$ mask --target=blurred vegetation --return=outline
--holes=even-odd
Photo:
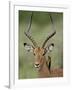
[[[29,39],[24,35],[24,31],[28,29],[28,26],[31,14],[31,11],[21,11],[20,9],[19,14],[19,79],[33,78],[37,78],[37,76],[38,78],[37,73],[33,65],[34,61],[34,57],[32,53],[28,53],[24,48],[23,43],[26,42],[33,44],[29,41]],[[52,67],[50,68],[63,68],[63,13],[57,13],[51,12],[52,17],[54,22],[54,25],[56,29],[56,35],[47,42],[50,43],[54,43],[55,45],[55,46],[52,52],[50,53],[49,54],[51,56],[52,60]],[[50,33],[53,32],[52,24],[49,17],[49,12],[33,12],[33,16],[31,28],[33,38],[35,39],[38,44],[39,45],[41,46],[43,42]],[[48,53],[47,54],[46,56],[48,56]]]

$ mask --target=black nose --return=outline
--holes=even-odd
[[[34,64],[37,66],[39,66],[39,64]]]

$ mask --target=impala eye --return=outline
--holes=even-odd
[[[45,54],[44,52],[43,57]]]
[[[43,54],[43,57],[46,53],[47,51],[46,48]]]
[[[35,56],[35,53],[32,54]]]
[[[43,54],[43,57],[46,53],[45,51]]]
[[[45,54],[45,52],[44,52],[42,56],[46,55]]]

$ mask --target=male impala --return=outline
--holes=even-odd
[[[52,34],[47,37],[42,46],[43,47],[39,47],[35,41],[32,37],[31,35],[30,35],[26,32],[24,33],[33,44],[34,45],[27,44],[29,43],[24,43],[24,46],[27,51],[32,52],[33,52],[35,58],[34,63],[35,68],[39,71],[38,72],[39,77],[57,77],[58,76],[59,77],[63,75],[63,73],[62,69],[57,69],[53,70],[55,69],[51,70],[51,58],[52,57],[48,56],[48,60],[46,60],[46,56],[45,56],[48,51],[48,53],[53,50],[51,49],[54,47],[54,43],[50,43],[52,44],[46,46],[47,41],[56,34],[56,32],[55,30]]]

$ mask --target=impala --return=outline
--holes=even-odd
[[[43,47],[39,47],[35,40],[33,39],[31,35],[30,35],[26,32],[24,33],[27,38],[32,42],[32,45],[28,44],[29,43],[24,43],[24,45],[25,49],[29,52],[32,52],[35,58],[34,62],[34,66],[37,70],[38,71],[38,75],[40,78],[47,77],[59,77],[63,76],[63,72],[62,69],[51,69],[51,58],[52,57],[48,56],[48,60],[46,60],[46,53],[49,52],[47,53],[51,52],[54,46],[54,43],[52,43],[48,45],[46,45],[46,44],[50,38],[54,36],[56,33],[56,31],[53,32],[53,33],[46,38],[42,46]]]

